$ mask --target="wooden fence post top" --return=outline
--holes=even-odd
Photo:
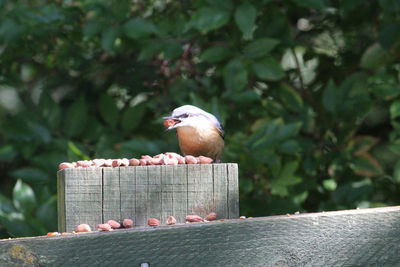
[[[289,266],[350,266],[355,265],[396,266],[400,261],[400,207],[388,207],[386,208],[364,209],[356,210],[264,217],[248,219],[237,219],[204,223],[196,223],[171,226],[147,227],[83,234],[72,234],[67,236],[24,238],[9,240],[0,240],[0,266],[14,266],[29,260],[32,266],[79,265],[97,266],[102,265],[139,266],[143,263],[147,263],[151,266],[272,266],[280,265]]]
[[[157,165],[129,167],[97,167],[64,169],[58,172],[58,232],[72,232],[78,224],[87,223],[94,229],[99,223],[104,223],[111,219],[121,222],[124,218],[132,219],[135,226],[145,226],[149,218],[157,218],[164,225],[168,216],[174,216],[179,223],[184,223],[186,215],[195,214],[204,217],[211,212],[217,212],[217,219],[239,218],[238,164],[234,163],[222,163],[220,164],[194,164],[172,165]]]

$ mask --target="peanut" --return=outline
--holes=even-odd
[[[200,156],[197,158],[199,163],[202,164],[209,164],[213,162],[213,159],[212,159],[208,157],[202,156]]]
[[[133,220],[129,219],[124,219],[122,223],[125,228],[132,228],[133,226]]]
[[[158,158],[153,157],[151,161],[152,165],[160,165],[161,163],[162,157],[156,157]]]
[[[146,166],[147,164],[147,160],[145,159],[140,159],[139,161],[139,165],[142,166]]]
[[[58,232],[49,232],[48,231],[47,236],[57,236],[62,235]]]
[[[163,126],[169,127],[173,126],[175,123],[174,124],[174,120],[170,119],[167,119],[165,120],[164,120],[163,124],[165,125]]]
[[[112,162],[112,167],[117,167],[121,166],[122,162],[121,159],[114,159]]]
[[[176,220],[173,216],[169,216],[166,223],[168,224],[166,225],[172,225],[176,224]]]
[[[81,167],[88,167],[92,166],[92,162],[87,160],[83,160],[81,161],[77,161],[77,165]]]
[[[91,232],[91,227],[87,224],[81,224],[77,226],[75,230],[75,232]]]
[[[106,159],[103,165],[103,166],[108,167],[112,167],[113,160],[111,159],[107,159],[107,161]]]
[[[101,231],[111,231],[112,229],[112,228],[109,224],[105,223],[106,224],[99,224],[97,225],[97,229]]]
[[[160,221],[158,219],[154,218],[150,218],[149,220],[148,218],[148,225],[151,226],[158,226],[160,225]]]
[[[121,158],[121,166],[129,166],[130,163],[128,159],[127,158],[123,158],[122,160]]]
[[[138,159],[134,158],[133,158],[129,160],[129,166],[138,166],[140,162],[139,161]]]
[[[113,220],[109,220],[108,219],[107,224],[111,226],[112,229],[117,229],[121,227],[120,223],[116,222],[118,221]]]
[[[68,168],[74,168],[74,165],[72,163],[64,162],[62,163],[60,163],[59,166],[59,170],[65,169]]]
[[[92,161],[92,165],[96,167],[100,167],[104,165],[105,161],[104,159],[93,159]]]
[[[197,215],[187,215],[186,217],[186,221],[191,222],[202,222],[203,220],[203,218]]]
[[[198,162],[197,158],[193,156],[189,155],[185,156],[186,165],[187,164],[197,164]]]
[[[212,212],[208,214],[205,218],[205,220],[210,221],[212,221],[216,219],[217,215],[215,212]]]

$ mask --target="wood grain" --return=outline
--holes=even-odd
[[[136,226],[145,226],[149,218],[154,217],[165,223],[167,218],[172,215],[176,218],[178,223],[184,223],[186,215],[197,214],[203,217],[210,212],[217,212],[218,218],[239,218],[238,197],[237,164],[224,163],[226,164],[168,165],[105,168],[81,168],[58,171],[58,193],[59,231],[66,231],[70,232],[81,223],[89,223],[92,228],[111,219],[121,221],[126,218],[131,218]]]
[[[82,223],[87,223],[94,229],[98,223],[102,221],[102,168],[78,168],[76,169],[68,169],[64,171],[64,174],[57,176],[60,180],[59,185],[64,187],[59,189],[59,201],[64,199],[64,203],[60,203],[58,207],[64,207],[58,216],[60,229],[61,232],[65,231],[70,232],[74,230],[76,226]]]
[[[109,232],[78,234],[62,237],[39,237],[0,241],[0,266],[94,266],[139,266],[143,263],[147,263],[151,266],[398,266],[400,261],[400,207],[304,214],[288,216],[277,216],[240,220],[240,219],[203,223],[186,224],[173,226],[145,227]]]

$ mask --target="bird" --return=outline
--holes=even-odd
[[[181,152],[184,156],[189,155],[196,156],[205,156],[211,158],[216,162],[220,162],[220,158],[224,148],[224,130],[218,119],[212,114],[192,105],[183,105],[173,110],[171,116],[164,117],[164,125],[168,127],[168,130],[177,129],[177,136]]]

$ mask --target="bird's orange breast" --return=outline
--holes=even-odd
[[[213,158],[215,160],[219,159],[220,155],[221,155],[224,148],[224,141],[219,132],[217,128],[198,128],[190,126],[183,126],[177,128],[177,132],[179,143],[180,148],[183,154],[186,155],[200,156],[201,155]]]

